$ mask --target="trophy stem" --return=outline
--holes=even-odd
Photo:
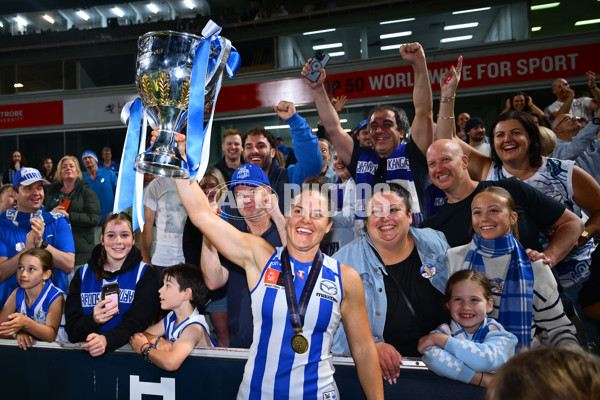
[[[185,166],[186,164],[179,151],[175,137],[176,132],[159,128],[158,135],[152,147],[145,152],[141,153],[136,156],[134,166],[138,172],[153,174],[153,175],[174,178],[190,178],[189,172]]]

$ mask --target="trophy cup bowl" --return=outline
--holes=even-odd
[[[136,156],[134,165],[138,172],[174,178],[189,178],[190,174],[182,157],[175,139],[175,134],[182,133],[187,124],[191,76],[197,49],[203,40],[210,40],[196,35],[172,31],[158,31],[146,33],[138,39],[138,53],[136,65],[136,86],[147,114],[153,121],[158,131],[158,136],[150,148]],[[214,60],[212,70],[208,71],[204,90],[205,98],[205,109],[211,108],[216,96],[216,84],[224,69],[231,49],[231,44],[227,39],[218,37],[222,48],[218,50],[211,44],[209,59]],[[199,70],[205,72],[209,66],[205,66]]]

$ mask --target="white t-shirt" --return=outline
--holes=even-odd
[[[144,194],[144,206],[149,208],[155,212],[156,238],[155,251],[151,259],[152,265],[163,266],[170,266],[181,262],[185,262],[182,245],[183,232],[187,214],[179,198],[176,188],[174,180],[170,178],[160,177],[153,180],[148,186]]]
[[[584,118],[589,121],[591,118],[591,114],[590,103],[592,99],[588,97],[581,97],[573,100],[569,113],[576,117]],[[552,113],[559,110],[564,104],[564,102],[560,102],[557,100],[546,108],[544,111],[546,117],[551,121]]]

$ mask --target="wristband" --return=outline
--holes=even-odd
[[[483,376],[483,372],[481,372],[481,376],[480,380],[478,384],[478,386],[482,386],[481,385],[483,378],[484,374]]]
[[[142,356],[144,360],[145,361],[151,363],[151,362],[149,359],[149,352],[152,348],[148,343],[148,346],[143,349],[142,352]]]
[[[449,102],[455,99],[455,96],[450,96],[452,97],[440,97],[440,102],[445,103]]]
[[[438,114],[438,119],[446,120],[450,119],[454,119],[456,117],[454,116],[439,116]]]
[[[158,337],[157,338],[154,344],[149,347],[156,349],[161,337],[160,336]]]

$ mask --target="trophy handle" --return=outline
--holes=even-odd
[[[215,85],[217,81],[220,77],[228,61],[231,50],[231,42],[227,38],[219,37],[218,39],[221,45],[221,52],[220,52],[214,67],[209,73],[206,80],[205,91],[205,95],[208,94]]]

